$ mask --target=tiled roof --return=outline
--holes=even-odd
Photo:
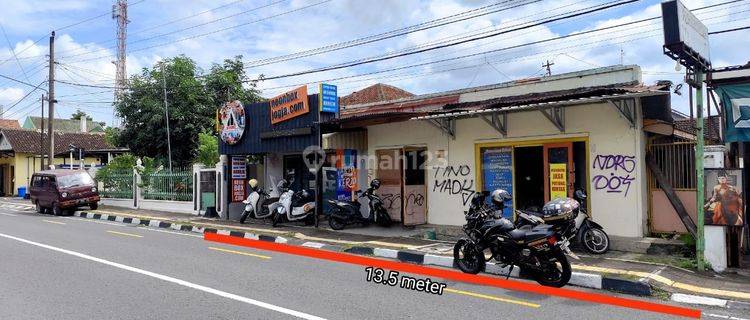
[[[710,117],[704,118],[704,137],[711,142],[721,142],[720,133],[721,119],[719,115],[715,115]],[[694,135],[695,135],[696,131],[696,122],[694,118],[693,119],[687,118],[689,119],[680,119],[674,121],[675,129]]]
[[[116,148],[106,142],[104,134],[56,132],[54,141],[56,154],[64,154],[68,153],[69,147],[72,144],[89,152],[95,151],[112,150]],[[25,153],[40,154],[40,142],[43,144],[42,148],[46,153],[47,147],[46,141],[47,137],[46,133],[40,138],[41,133],[35,130],[17,129],[0,129],[0,133],[5,138],[12,148],[12,151],[19,153]]]
[[[0,119],[0,129],[20,129],[20,126],[18,121],[14,119]]]
[[[375,84],[340,98],[340,105],[344,106],[377,102],[394,100],[413,96],[415,95],[404,90],[387,84],[379,83]]]
[[[80,120],[70,119],[59,119],[55,118],[54,121],[55,131],[68,132],[80,132]],[[87,132],[102,132],[105,130],[100,123],[89,119],[87,122]],[[29,129],[40,129],[42,122],[42,118],[38,117],[30,116],[31,121],[33,124],[34,128],[26,128]],[[45,119],[45,130],[46,128],[48,119]]]

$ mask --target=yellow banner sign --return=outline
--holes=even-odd
[[[550,199],[563,198],[567,197],[567,181],[568,177],[567,172],[567,163],[549,163],[549,173]]]

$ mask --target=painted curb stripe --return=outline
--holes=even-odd
[[[218,234],[204,233],[204,239],[209,241],[290,254],[331,261],[382,268],[464,282],[474,284],[490,286],[507,289],[561,297],[583,301],[617,306],[654,312],[696,318],[701,318],[701,310],[692,309],[632,299],[610,296],[602,294],[585,292],[571,289],[546,287],[536,284],[481,275],[473,275],[447,269],[441,269],[412,264],[337,252],[333,252],[310,248],[219,235]]]

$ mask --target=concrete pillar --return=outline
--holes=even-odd
[[[717,272],[723,272],[727,267],[727,259],[726,234],[726,227],[722,226],[715,226],[707,225],[704,230],[705,242],[705,248],[704,253],[705,259],[709,262],[712,269]]]
[[[220,155],[220,161],[215,165],[217,181],[216,192],[217,199],[216,200],[217,212],[221,218],[228,219],[229,210],[228,209],[229,202],[228,199],[228,184],[227,179],[228,173],[224,170],[228,168],[229,162],[229,157],[226,155]]]
[[[200,202],[201,198],[200,181],[200,172],[205,166],[201,164],[193,164],[192,174],[193,188],[193,210],[195,215],[200,215],[200,208],[201,210]]]

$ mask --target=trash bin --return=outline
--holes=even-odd
[[[18,196],[22,198],[25,198],[26,194],[26,187],[18,187],[17,192],[18,190]]]

